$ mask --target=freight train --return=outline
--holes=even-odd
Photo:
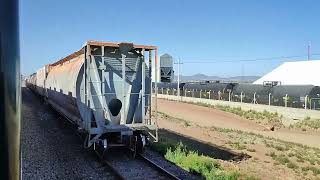
[[[151,70],[153,58],[151,53],[155,52],[155,60],[158,49],[154,46],[138,45],[130,43],[116,43],[93,41],[88,41],[81,49],[54,63],[44,66],[28,77],[26,81],[26,86],[39,95],[57,111],[78,127],[78,130],[86,135],[85,145],[89,147],[93,145],[98,144],[105,148],[118,147],[127,147],[139,153],[143,152],[146,141],[150,137],[157,141],[157,125],[151,118]]]
[[[182,96],[186,96],[191,97],[212,99],[229,101],[249,103],[271,105],[291,107],[298,108],[313,109],[320,110],[320,87],[311,85],[281,85],[281,83],[265,83],[262,85],[252,84],[230,83],[222,83],[218,81],[213,82],[209,81],[203,82],[185,82],[179,84],[180,94]],[[158,93],[163,94],[176,95],[176,92],[178,84],[176,83],[157,83]]]

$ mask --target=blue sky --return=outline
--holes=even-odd
[[[124,0],[110,1],[96,0],[86,1],[56,0],[52,1],[34,0],[25,1],[21,0],[20,7],[21,69],[23,74],[29,74],[41,67],[57,60],[80,48],[86,40],[121,41],[127,41],[139,44],[157,45],[159,49],[159,55],[166,52],[186,63],[181,65],[181,74],[188,75],[203,73],[209,75],[227,76],[248,75],[263,75],[286,60],[306,60],[308,41],[311,41],[311,53],[320,53],[320,26],[318,22],[320,1],[314,0],[295,1],[285,0],[235,0],[231,1],[197,0],[184,0],[139,1]],[[248,62],[242,62],[238,60],[286,56],[305,55],[305,57]],[[199,61],[218,61],[218,63],[187,63]],[[320,56],[313,56],[312,59],[320,59]],[[224,62],[229,59],[236,62]]]

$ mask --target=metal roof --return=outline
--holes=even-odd
[[[90,40],[86,42],[85,45],[91,45],[102,46],[115,47],[119,47],[120,44],[125,43],[129,44],[133,44],[134,49],[139,49],[152,50],[156,50],[157,48],[156,46],[146,45],[139,45],[128,42],[106,42]]]
[[[309,85],[320,86],[320,60],[311,60],[307,61],[286,62],[281,65],[254,82],[253,84],[263,84],[263,82],[268,81],[277,81],[281,82],[281,85]]]
[[[106,42],[90,40],[83,45],[81,49],[59,60],[49,65],[51,66],[55,66],[61,64],[74,58],[84,53],[84,51],[83,50],[86,45],[98,46],[113,47],[119,47],[120,44],[124,43],[128,44],[132,44],[134,49],[144,49],[147,51],[153,50],[157,50],[157,48],[156,46],[144,45],[137,45],[132,43],[124,42],[116,43],[118,42]]]

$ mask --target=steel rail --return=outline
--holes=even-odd
[[[110,164],[107,160],[103,160],[102,164],[103,162],[103,165],[109,166],[107,167],[110,168],[111,172],[112,171],[116,178],[115,179],[121,180],[125,180],[126,178],[122,176],[122,175],[117,169],[113,167],[111,163]]]
[[[102,155],[95,149],[93,150],[100,160],[102,161],[102,165],[106,165],[112,172],[115,176],[115,179],[121,180],[125,180],[126,178],[122,176],[122,175],[117,169],[113,167],[111,163],[106,160],[103,156],[104,152]]]
[[[137,154],[139,158],[143,160],[151,165],[156,169],[162,173],[167,175],[169,177],[176,180],[181,180],[181,179],[172,173],[160,166],[155,162],[144,155],[142,154]]]

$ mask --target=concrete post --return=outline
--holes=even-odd
[[[268,103],[269,107],[271,104],[271,93],[269,93],[268,100],[269,100]]]
[[[163,95],[163,88],[161,88],[162,93]]]
[[[211,90],[209,90],[208,100],[209,99],[211,99]]]
[[[285,97],[285,107],[287,107],[287,102],[288,94],[286,94]]]
[[[221,98],[220,95],[221,97],[221,92],[219,90],[218,92],[218,100],[222,99]]]
[[[192,91],[192,97],[194,97],[194,88]]]
[[[184,94],[185,98],[187,95],[186,96],[187,90],[188,89],[184,89]]]
[[[241,92],[240,97],[240,101],[242,104],[243,100],[243,92]]]
[[[254,96],[253,103],[256,104],[256,93],[255,91]]]
[[[201,88],[199,97],[201,100],[202,90]]]
[[[306,94],[305,99],[305,107],[303,108],[307,109],[307,108],[308,94],[307,96]]]
[[[231,102],[231,91],[229,91],[229,102]]]

